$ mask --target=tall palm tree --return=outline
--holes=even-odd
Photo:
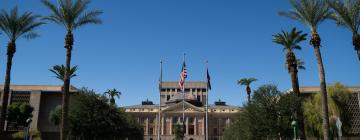
[[[251,93],[251,89],[250,86],[252,82],[257,81],[257,79],[255,78],[243,78],[237,81],[239,82],[237,82],[239,85],[246,86],[246,90],[248,97],[248,101],[250,104],[251,98],[250,100],[251,96],[250,97]]]
[[[65,76],[65,69],[66,69],[64,65],[63,64],[59,65],[55,65],[52,67],[53,68],[48,70],[55,74],[55,77],[60,80],[63,81]],[[73,66],[70,70],[70,78],[76,77],[78,75],[76,74],[75,74],[78,69],[78,66]]]
[[[329,140],[329,123],[328,106],[326,86],[325,73],[324,67],[323,63],[320,49],[321,43],[321,39],[317,31],[318,26],[324,21],[332,17],[333,13],[330,8],[324,0],[289,0],[291,5],[294,9],[290,11],[286,12],[280,12],[279,15],[288,17],[292,19],[296,20],[306,25],[310,28],[311,34],[311,38],[310,42],[313,46],[315,54],[317,61],[318,69],[320,84],[320,90],[322,102],[322,114],[324,134],[324,140]]]
[[[39,36],[34,30],[45,23],[39,21],[40,16],[36,15],[31,12],[25,12],[21,14],[18,13],[18,9],[19,8],[15,7],[9,13],[3,9],[0,13],[0,29],[3,33],[7,35],[9,39],[9,42],[7,46],[7,59],[5,79],[4,86],[4,91],[2,95],[2,104],[0,120],[0,132],[1,134],[4,130],[3,128],[7,111],[8,98],[10,89],[10,82],[12,62],[13,57],[16,51],[16,42],[20,37],[24,37],[28,39],[32,39],[37,37]]]
[[[299,85],[297,73],[298,73],[298,65],[296,57],[294,52],[292,51],[295,50],[301,50],[301,48],[298,44],[306,39],[307,34],[303,33],[301,32],[303,31],[297,31],[296,28],[294,28],[290,31],[292,32],[288,32],[282,31],[282,33],[279,33],[275,35],[273,35],[273,42],[279,44],[283,46],[283,50],[286,51],[286,62],[289,74],[290,74],[292,83],[293,92],[298,96],[300,95]]]
[[[109,88],[105,93],[104,91],[104,95],[109,97],[110,99],[110,104],[111,106],[115,106],[115,97],[120,98],[121,93],[122,94],[119,90],[118,92],[115,88],[110,90]]]
[[[52,14],[45,19],[56,23],[64,27],[67,33],[65,37],[66,60],[64,80],[63,102],[62,107],[63,110],[62,115],[61,130],[60,134],[61,140],[65,140],[68,133],[67,129],[68,125],[68,117],[69,99],[70,77],[71,59],[73,44],[74,42],[73,31],[85,25],[92,24],[100,24],[103,22],[99,19],[99,15],[103,12],[99,10],[94,10],[87,12],[85,12],[90,2],[89,0],[76,0],[74,3],[73,0],[58,0],[58,6],[46,0],[42,0],[42,3],[50,10]]]
[[[341,0],[343,1],[335,0],[328,0],[328,3],[331,8],[334,9],[334,15],[332,19],[336,21],[337,24],[344,27],[349,29],[352,33],[353,35],[352,39],[354,48],[357,52],[358,58],[360,61],[360,36],[358,32],[360,24],[360,0]]]

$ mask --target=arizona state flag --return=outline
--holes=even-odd
[[[211,86],[210,79],[211,81],[210,75],[208,69],[207,70],[207,85],[209,90],[211,90]]]

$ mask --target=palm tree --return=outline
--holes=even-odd
[[[279,15],[288,17],[292,19],[296,20],[306,25],[310,28],[311,33],[312,33],[310,42],[313,46],[315,53],[317,61],[318,69],[320,84],[320,90],[322,102],[322,114],[324,134],[324,140],[329,140],[329,122],[327,94],[326,87],[325,72],[323,63],[320,49],[321,43],[321,39],[317,31],[318,26],[325,20],[331,18],[333,14],[329,7],[324,0],[289,0],[294,9],[290,11],[286,12],[280,12]]]
[[[251,92],[250,84],[255,81],[257,81],[257,79],[255,78],[243,78],[237,81],[239,82],[237,82],[239,85],[246,86],[246,90],[248,97],[248,101],[250,104],[251,99],[250,101],[251,96],[250,98]]]
[[[294,52],[292,51],[295,50],[301,50],[301,48],[298,44],[306,39],[307,34],[303,34],[302,31],[297,31],[296,28],[294,28],[290,31],[292,32],[288,32],[282,31],[282,33],[279,33],[275,35],[273,35],[273,42],[279,44],[283,46],[284,51],[286,51],[286,62],[289,74],[290,74],[292,83],[293,92],[298,96],[300,95],[299,85],[297,73],[298,73],[298,65],[296,57]]]
[[[60,80],[63,81],[65,76],[65,69],[66,69],[64,65],[63,64],[59,65],[55,65],[52,67],[53,68],[48,70],[55,74],[55,77]],[[77,76],[78,75],[74,73],[78,70],[78,66],[73,66],[70,70],[70,78],[72,78]]]
[[[122,94],[119,90],[118,92],[115,88],[111,90],[109,88],[105,93],[104,91],[104,95],[109,97],[110,99],[110,104],[111,106],[115,106],[115,97],[120,98],[121,93]]]
[[[70,82],[70,77],[71,59],[73,44],[74,42],[73,31],[85,25],[90,24],[100,24],[103,22],[97,17],[103,13],[99,10],[94,10],[86,12],[87,7],[90,2],[89,0],[76,0],[74,3],[73,0],[58,0],[59,7],[54,4],[46,0],[42,0],[42,3],[50,10],[52,14],[45,19],[56,23],[64,27],[67,33],[65,38],[66,60],[64,80],[63,102],[62,107],[63,108],[61,130],[60,134],[61,140],[65,140],[68,133],[67,131],[68,123],[69,94]]]
[[[7,111],[8,99],[10,88],[10,82],[12,62],[13,57],[16,51],[16,41],[21,37],[28,38],[26,39],[31,39],[35,38],[39,36],[34,30],[45,23],[37,21],[41,17],[30,12],[25,12],[21,14],[18,13],[18,9],[19,8],[15,7],[8,13],[7,11],[3,10],[1,11],[0,16],[0,30],[2,30],[4,34],[8,35],[9,41],[9,42],[7,46],[7,59],[5,79],[4,86],[4,91],[2,95],[2,104],[0,120],[0,131],[1,135],[4,130],[3,128]]]
[[[332,0],[328,0],[328,3],[331,8],[334,9],[334,15],[332,19],[336,21],[337,24],[344,27],[349,29],[353,34],[352,41],[356,51],[357,51],[358,58],[360,61],[360,34],[359,36],[358,31],[360,24],[360,0],[346,0],[342,1],[336,0],[337,1]]]

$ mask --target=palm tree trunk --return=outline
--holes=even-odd
[[[246,88],[248,99],[248,103],[252,102],[251,101],[251,95],[250,97],[251,93],[251,89],[250,86],[247,86]]]
[[[320,84],[320,89],[322,105],[322,114],[323,124],[324,136],[324,140],[328,140],[329,138],[330,131],[329,126],[328,104],[327,98],[327,94],[325,77],[324,64],[323,66],[322,58],[320,50],[321,39],[317,32],[313,32],[311,39],[311,44],[312,44],[314,48],[317,61],[318,69]]]
[[[354,32],[353,35],[353,46],[354,46],[356,51],[357,51],[358,58],[360,61],[360,35],[356,32]]]
[[[7,113],[8,99],[10,91],[11,71],[12,63],[12,59],[16,51],[16,45],[15,40],[11,40],[8,44],[7,51],[7,59],[6,72],[4,86],[4,90],[2,96],[1,116],[0,117],[0,130],[1,134],[3,134],[4,134],[5,130],[4,126],[5,126],[6,115]]]
[[[300,96],[299,84],[298,79],[297,73],[298,73],[296,61],[296,57],[294,53],[292,52],[288,52],[287,54],[287,58],[288,70],[290,74],[291,80],[293,91],[297,96]]]
[[[68,122],[68,112],[69,108],[70,84],[70,73],[71,61],[71,57],[73,42],[74,42],[73,35],[71,31],[68,31],[65,39],[66,45],[65,44],[66,52],[66,67],[64,78],[64,83],[63,88],[64,86],[63,93],[62,104],[63,102],[62,109],[62,115],[61,128],[61,132],[60,134],[61,140],[66,140],[68,135]]]

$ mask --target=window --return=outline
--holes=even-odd
[[[188,127],[188,131],[189,135],[194,135],[194,125],[189,125]]]
[[[149,135],[153,135],[153,128],[150,128],[149,131]]]
[[[178,117],[173,117],[172,120],[173,125],[174,124],[178,122]]]
[[[167,101],[170,100],[170,95],[167,95]]]
[[[202,89],[202,92],[206,92],[206,89]]]
[[[197,101],[200,101],[200,95],[197,95]]]
[[[213,128],[213,131],[214,135],[218,135],[218,129],[217,128]]]

